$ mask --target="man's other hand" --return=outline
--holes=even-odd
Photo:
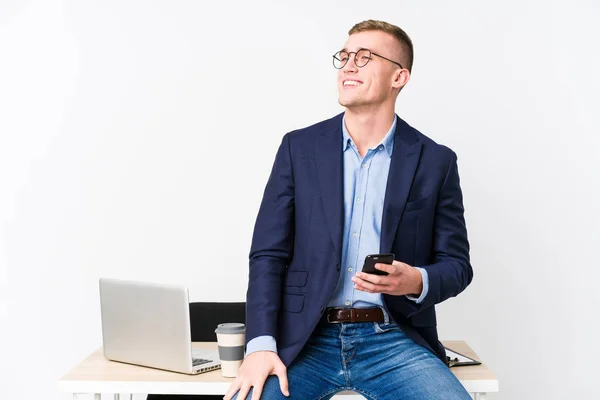
[[[254,388],[251,400],[259,400],[265,383],[269,375],[275,375],[278,377],[281,391],[286,397],[289,396],[287,373],[287,369],[280,359],[277,353],[270,351],[257,351],[247,356],[244,360],[233,383],[224,397],[224,400],[229,400],[239,391],[238,399],[244,400],[252,387]]]

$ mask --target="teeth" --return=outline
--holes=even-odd
[[[342,84],[345,86],[351,85],[352,86],[358,86],[362,83],[356,81],[352,81],[348,80],[350,81],[346,81]]]

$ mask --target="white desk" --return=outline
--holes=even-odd
[[[73,394],[73,398],[77,399],[76,394],[95,394],[94,399],[99,400],[102,393],[113,394],[114,399],[121,399],[119,393],[203,394],[225,395],[233,379],[221,377],[221,371],[217,370],[193,376],[109,361],[104,358],[101,348],[85,359],[59,380],[58,385],[60,391]],[[450,368],[469,393],[473,394],[475,399],[484,400],[488,392],[496,392],[500,389],[498,380],[485,364],[477,366],[464,366]],[[464,341],[444,341],[445,346],[474,359],[481,361],[469,346]],[[193,347],[212,348],[216,347],[216,343],[212,342],[193,343]],[[349,395],[358,396],[351,392],[344,392],[335,397],[344,397]]]

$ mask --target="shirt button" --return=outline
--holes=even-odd
[[[361,198],[357,198],[357,202],[361,202],[362,201]]]
[[[358,236],[356,232],[353,232],[352,235],[353,237],[357,237]]]
[[[362,165],[362,168],[366,168],[367,166],[366,162],[365,164],[364,162]]]
[[[378,150],[381,150],[379,151],[383,150],[383,146],[379,146]]]
[[[350,301],[346,301],[345,304],[346,306],[350,305]]]
[[[352,272],[352,268],[349,268],[348,271],[351,272]]]

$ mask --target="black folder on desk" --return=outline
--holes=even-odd
[[[461,366],[474,365],[481,365],[481,362],[475,360],[453,350],[448,348],[449,347],[444,347],[446,351],[447,363],[449,367]]]

